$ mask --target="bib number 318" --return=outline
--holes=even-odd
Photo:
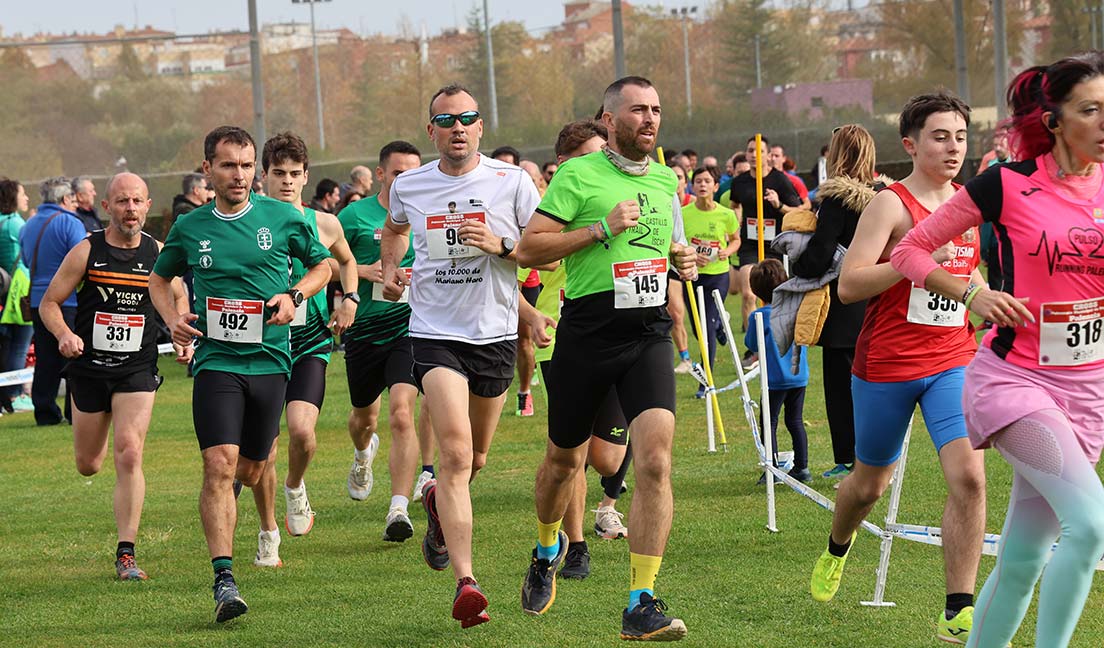
[[[1078,366],[1104,359],[1104,298],[1070,302],[1048,303],[1042,305],[1040,321],[1039,364],[1045,366]]]

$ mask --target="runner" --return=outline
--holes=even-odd
[[[73,402],[73,434],[77,468],[84,477],[98,473],[106,456],[109,425],[114,427],[113,458],[117,475],[113,499],[118,538],[115,566],[119,580],[145,580],[147,575],[135,562],[135,543],[145,495],[145,481],[142,467],[143,449],[157,389],[162,381],[158,374],[155,311],[149,299],[148,280],[161,244],[142,231],[151,202],[145,182],[134,174],[122,173],[109,180],[102,205],[111,220],[106,229],[98,230],[69,251],[47,289],[38,311],[44,324],[59,341],[59,352],[70,360],[67,370]],[[62,304],[79,286],[75,332],[66,324],[61,311]],[[188,303],[180,279],[173,280],[172,290],[178,309],[188,310]],[[191,359],[191,348],[177,347],[177,360],[185,365]]]
[[[538,539],[522,589],[522,609],[531,614],[544,614],[555,600],[555,571],[566,556],[568,539],[560,528],[572,491],[572,485],[585,460],[596,414],[612,387],[616,387],[634,444],[636,487],[631,508],[630,564],[632,574],[628,607],[623,613],[621,638],[679,640],[687,634],[684,622],[664,615],[665,605],[652,594],[670,528],[673,506],[670,477],[675,401],[670,320],[665,307],[668,264],[681,269],[684,278],[694,278],[694,249],[675,242],[674,200],[678,182],[669,168],[649,163],[661,120],[658,94],[648,79],[628,76],[613,83],[604,95],[602,122],[615,137],[600,151],[568,161],[558,171],[521,244],[523,265],[537,265],[566,257],[567,282],[558,344],[549,371],[549,440],[545,458],[538,472],[536,487]]]
[[[513,374],[519,313],[532,327],[538,346],[550,342],[544,331],[550,321],[518,297],[514,244],[538,204],[537,189],[521,168],[489,159],[477,152],[483,126],[474,97],[460,85],[448,85],[437,91],[431,100],[428,133],[442,158],[401,174],[391,185],[388,219],[382,234],[381,251],[385,298],[397,300],[410,285],[410,329],[414,376],[425,396],[435,430],[441,459],[437,479],[426,484],[422,503],[429,517],[422,552],[431,569],[443,570],[451,563],[457,583],[451,615],[465,628],[488,621],[487,600],[473,576],[471,549],[473,525],[469,483],[484,464]],[[412,279],[398,268],[412,237],[415,254]]]
[[[1104,443],[1099,420],[1104,404],[1104,348],[1100,334],[1104,317],[1104,256],[1088,251],[1100,241],[1104,207],[1101,131],[1104,126],[1104,53],[1094,52],[1027,69],[1013,81],[1008,94],[1013,113],[1012,138],[1019,162],[990,169],[972,181],[904,239],[893,252],[893,264],[915,282],[995,323],[966,372],[966,422],[975,448],[994,446],[1014,469],[1013,485],[996,563],[981,592],[968,647],[1006,646],[1020,625],[1045,564],[1035,628],[1035,646],[1067,647],[1090,590],[1095,566],[1104,551],[1104,488],[1094,468]],[[999,238],[1004,293],[978,283],[968,284],[930,262],[930,253],[964,229],[984,222],[992,223]],[[1056,537],[1061,537],[1053,554],[1050,549]]]
[[[846,303],[869,299],[853,365],[852,387],[855,416],[856,461],[853,470],[840,484],[828,547],[816,563],[810,585],[814,600],[829,601],[836,593],[851,543],[860,524],[889,485],[913,411],[918,403],[940,460],[948,492],[942,525],[947,599],[944,613],[938,617],[938,638],[959,644],[970,632],[975,581],[983,541],[985,517],[985,478],[982,454],[970,448],[962,412],[962,376],[976,349],[973,327],[961,307],[905,280],[887,261],[900,239],[957,191],[952,181],[960,170],[965,154],[970,109],[959,99],[943,92],[912,97],[901,112],[899,130],[906,153],[913,159],[913,170],[905,179],[878,193],[864,210],[844,262],[839,283],[839,298]],[[978,282],[979,243],[976,228],[970,228],[932,255],[957,276]]]
[[[334,255],[330,263],[332,276],[340,276],[344,296],[341,304],[331,319],[324,289],[297,306],[295,318],[291,322],[291,347],[292,369],[285,396],[288,436],[288,473],[283,486],[286,503],[285,527],[292,536],[303,536],[312,529],[315,515],[310,505],[303,477],[316,449],[315,429],[325,395],[326,371],[333,344],[331,329],[339,334],[352,322],[359,296],[356,290],[356,263],[345,240],[341,225],[334,215],[302,207],[302,191],[309,178],[307,147],[301,138],[285,131],[268,140],[262,148],[262,179],[268,196],[292,205],[305,217],[314,237]],[[283,566],[278,552],[281,541],[275,514],[277,476],[275,463],[278,444],[274,441],[263,477],[252,490],[260,521],[257,552],[253,565],[264,567]],[[291,283],[299,281],[307,270],[298,259],[292,259]]]
[[[303,215],[285,203],[250,193],[257,154],[251,135],[240,128],[223,125],[205,136],[203,169],[216,193],[215,200],[176,219],[150,278],[150,297],[179,344],[189,344],[196,338],[193,397],[193,420],[203,459],[204,478],[200,498],[200,513],[215,575],[214,591],[216,622],[224,622],[247,612],[232,573],[232,551],[237,512],[232,485],[235,477],[252,488],[262,476],[279,428],[291,363],[288,325],[302,301],[318,292],[329,280],[328,252],[315,236]],[[191,269],[198,315],[174,305],[168,281]],[[293,287],[289,281],[289,257],[297,258],[310,269]]]
[[[366,296],[358,308],[355,321],[344,336],[347,378],[352,406],[348,420],[348,430],[354,445],[354,459],[347,481],[349,496],[357,500],[366,500],[373,486],[372,461],[379,446],[378,421],[383,390],[389,391],[389,420],[392,443],[389,458],[391,498],[382,539],[400,543],[414,534],[408,511],[409,497],[413,485],[419,450],[415,430],[414,413],[418,390],[413,377],[409,333],[410,307],[405,298],[396,303],[383,298],[380,245],[388,211],[391,186],[400,173],[421,167],[421,154],[414,145],[404,141],[392,141],[380,150],[376,176],[381,186],[380,193],[350,205],[339,216],[357,263]],[[410,248],[399,263],[402,268],[412,268],[415,249]],[[432,471],[432,451],[424,459]],[[423,422],[427,422],[427,413],[422,411]]]

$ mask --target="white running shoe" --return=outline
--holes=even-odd
[[[374,432],[367,449],[369,456],[365,461],[358,460],[354,452],[354,460],[348,476],[347,483],[348,493],[352,499],[362,501],[368,498],[373,486],[373,480],[372,463],[379,446],[379,437]]]
[[[628,537],[628,530],[621,521],[625,515],[615,510],[612,506],[605,506],[593,511],[596,515],[596,519],[594,527],[597,535],[605,539],[616,539]]]
[[[681,360],[678,365],[675,366],[674,371],[677,374],[689,374],[692,368],[692,364],[690,360]]]
[[[413,527],[406,509],[401,506],[392,506],[386,518],[383,540],[390,542],[402,542],[413,536]]]
[[[258,550],[254,561],[254,565],[260,567],[282,567],[283,563],[279,556],[278,551],[281,541],[280,535],[278,529],[268,532],[261,530],[258,536]]]
[[[290,489],[285,484],[286,510],[285,526],[292,536],[304,536],[312,529],[315,518],[315,514],[311,508],[305,486],[303,481],[298,489]]]
[[[411,500],[414,502],[418,502],[422,500],[422,492],[426,484],[435,478],[433,474],[427,471],[422,471],[417,480]]]

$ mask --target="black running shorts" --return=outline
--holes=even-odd
[[[377,400],[384,390],[392,387],[397,384],[406,384],[416,386],[412,370],[411,339],[405,336],[381,345],[349,341],[345,343],[346,372],[351,403],[354,408],[368,407]]]
[[[105,378],[79,374],[69,373],[68,384],[75,408],[82,413],[112,413],[111,401],[114,393],[155,392],[164,380],[158,373],[155,365],[121,377]]]
[[[616,388],[612,387],[602,401],[591,430],[591,435],[610,443],[625,446],[628,442],[628,425],[618,397]],[[541,373],[547,389],[551,383],[550,372],[551,361],[542,361],[540,365]]]
[[[279,434],[288,379],[284,374],[244,375],[204,369],[195,375],[193,390],[193,421],[201,450],[224,444],[237,445],[241,456],[254,461],[263,461],[267,459],[273,443]]]
[[[307,356],[302,358],[293,366],[290,381],[288,382],[285,399],[285,404],[294,401],[304,401],[312,404],[321,410],[325,394],[326,381],[327,361],[317,356]]]
[[[424,393],[422,382],[426,374],[435,367],[449,368],[467,379],[471,393],[484,398],[496,398],[506,391],[513,379],[517,348],[516,340],[509,340],[480,345],[456,341],[421,338],[411,338],[414,362],[414,377],[420,390]]]

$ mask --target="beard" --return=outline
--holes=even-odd
[[[654,144],[650,145],[641,145],[637,140],[637,131],[630,126],[622,123],[615,123],[614,140],[621,155],[633,161],[643,161],[654,148]]]

